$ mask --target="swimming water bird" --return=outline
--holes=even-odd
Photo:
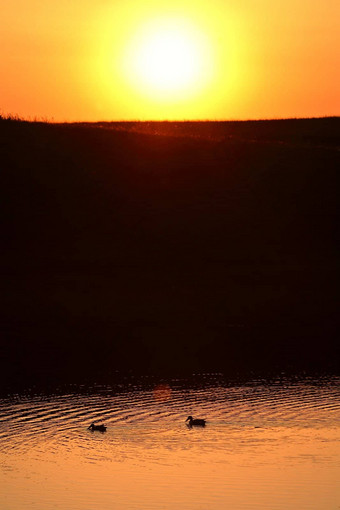
[[[107,428],[104,424],[96,425],[93,423],[87,428],[93,432],[93,431],[97,431],[104,432],[108,429]]]
[[[188,426],[190,427],[194,426],[198,426],[205,427],[206,423],[206,420],[202,419],[195,419],[191,416],[189,416],[186,420]]]

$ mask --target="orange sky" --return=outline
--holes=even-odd
[[[208,0],[148,0],[10,0],[0,0],[1,23],[0,40],[1,79],[0,84],[0,112],[30,118],[66,120],[191,119],[234,119],[323,116],[340,114],[340,43],[340,4],[338,0],[276,0]]]

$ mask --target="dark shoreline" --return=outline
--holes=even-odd
[[[0,119],[1,202],[3,246],[1,260],[3,287],[1,306],[1,378],[8,386],[53,381],[107,380],[114,370],[157,376],[186,373],[220,371],[232,377],[266,373],[337,372],[339,320],[337,310],[337,174],[339,166],[340,118],[292,120],[225,122],[57,124],[34,123]]]
[[[34,395],[38,395],[48,397],[52,395],[70,395],[74,394],[83,395],[99,394],[106,395],[140,391],[175,390],[204,390],[208,388],[227,388],[248,387],[252,388],[267,387],[287,388],[299,385],[313,386],[322,388],[326,387],[339,386],[340,376],[332,372],[298,373],[283,373],[245,374],[231,377],[227,374],[219,373],[215,374],[203,373],[187,375],[179,374],[175,376],[161,377],[154,375],[134,375],[130,373],[116,373],[97,381],[90,380],[68,381],[59,381],[50,379],[41,381],[33,380],[28,383],[23,382],[2,385],[0,389],[0,399],[15,398],[21,399],[30,398]]]

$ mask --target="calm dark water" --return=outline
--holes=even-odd
[[[112,509],[220,509],[337,510],[340,504],[340,488],[338,483],[340,475],[340,378],[330,378],[271,382],[255,381],[251,384],[230,386],[208,377],[202,385],[188,385],[176,379],[160,385],[135,385],[79,387],[47,394],[10,395],[0,401],[0,455],[1,491],[0,508],[5,510],[34,509],[38,510],[59,509],[87,510]],[[207,427],[189,429],[184,422],[188,415],[207,418]],[[94,420],[103,421],[108,428],[106,433],[92,433],[86,428]]]

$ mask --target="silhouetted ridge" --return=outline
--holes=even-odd
[[[5,379],[100,377],[118,368],[146,373],[186,372],[215,369],[230,373],[275,369],[317,369],[335,366],[337,321],[335,280],[337,250],[335,234],[337,218],[336,199],[336,173],[339,166],[339,152],[334,149],[339,119],[317,119],[252,123],[186,123],[177,127],[171,123],[158,123],[164,134],[193,127],[193,136],[160,136],[132,132],[137,127],[126,124],[111,126],[48,125],[40,123],[0,122],[1,194],[3,250],[1,254],[4,294],[1,306],[1,323],[4,358],[2,373]],[[150,130],[150,124],[138,123],[138,130]],[[220,134],[206,136],[210,128]],[[280,140],[285,129],[285,144]]]

